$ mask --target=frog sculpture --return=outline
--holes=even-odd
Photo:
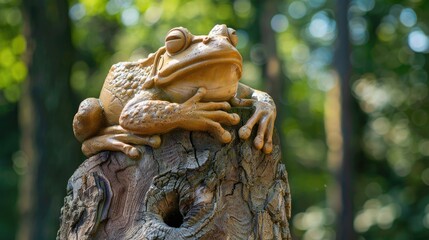
[[[252,116],[239,131],[240,138],[248,140],[254,126],[259,125],[253,145],[268,155],[272,150],[272,139],[276,110],[273,100],[268,94],[253,89],[239,82],[242,71],[242,57],[235,47],[239,41],[235,31],[225,25],[216,25],[207,36],[195,36],[183,27],[174,28],[169,31],[165,39],[165,45],[145,59],[134,62],[123,62],[113,65],[104,83],[99,98],[87,98],[81,104],[72,124],[76,138],[82,142],[82,151],[88,157],[102,151],[120,151],[133,159],[139,158],[141,154],[137,145],[147,145],[157,148],[161,143],[160,134],[179,128],[191,131],[206,131],[221,142],[226,143],[231,141],[231,134],[221,126],[239,124],[240,118],[237,114],[226,112],[233,106],[253,106],[255,110]]]

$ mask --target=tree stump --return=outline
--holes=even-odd
[[[61,213],[61,223],[57,235],[57,239],[205,239],[291,239],[288,221],[291,213],[291,200],[286,170],[281,161],[281,152],[278,137],[274,135],[273,152],[267,155],[253,147],[253,137],[246,141],[239,139],[237,130],[246,122],[243,118],[252,112],[248,109],[235,109],[242,117],[242,122],[236,126],[228,128],[233,138],[229,144],[222,144],[205,132],[193,132],[178,130],[162,135],[162,146],[156,150],[148,146],[139,146],[143,156],[137,161],[129,159],[122,152],[102,152],[88,159],[77,169],[68,182],[67,193]]]

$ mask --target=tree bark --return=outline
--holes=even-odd
[[[77,105],[70,88],[69,79],[74,50],[72,46],[70,25],[68,15],[68,6],[67,1],[55,0],[23,0],[22,5],[24,20],[24,32],[27,43],[26,59],[28,70],[28,75],[20,104],[20,125],[22,132],[21,148],[27,162],[27,169],[21,181],[19,206],[21,218],[17,239],[52,239],[58,227],[58,213],[64,193],[63,185],[70,173],[79,163],[79,149],[76,141],[73,137],[71,122]]]
[[[242,116],[242,123],[228,129],[234,138],[230,144],[221,144],[207,133],[176,130],[162,136],[162,145],[157,150],[145,145],[140,147],[143,153],[141,159],[134,161],[127,158],[122,152],[103,152],[88,159],[77,169],[69,181],[64,206],[61,211],[61,225],[56,239],[291,239],[288,221],[290,217],[291,201],[286,169],[280,161],[281,157],[278,136],[274,137],[274,148],[272,154],[266,155],[254,148],[252,140],[243,141],[238,138],[238,129],[243,122],[243,115],[249,116],[252,111],[239,109],[238,113]]]

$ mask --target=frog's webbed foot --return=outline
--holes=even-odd
[[[146,136],[142,136],[133,134],[123,129],[121,126],[117,125],[118,126],[112,126],[107,128],[102,131],[98,135],[93,137],[86,140],[82,143],[82,151],[85,156],[89,157],[98,153],[102,151],[118,151],[122,152],[132,159],[139,159],[142,153],[140,151],[135,145],[148,145],[155,148],[159,147],[161,143],[160,135]]]
[[[238,124],[240,120],[240,115],[233,113],[225,112],[231,108],[230,104],[227,102],[200,102],[206,93],[208,91],[204,88],[199,88],[194,96],[189,99],[184,103],[180,105],[179,125],[180,128],[192,131],[204,131],[208,132],[222,143],[228,143],[233,139],[230,133],[222,127],[222,124],[230,126]]]
[[[274,124],[276,116],[276,109],[273,101],[269,101],[265,102],[252,99],[245,99],[233,98],[230,103],[234,106],[253,106],[255,109],[255,111],[251,118],[247,121],[245,125],[240,128],[239,133],[240,138],[246,140],[251,136],[252,130],[256,124],[258,124],[258,128],[256,136],[254,140],[254,145],[256,149],[261,150],[266,154],[271,153],[273,148],[272,139],[274,128]]]

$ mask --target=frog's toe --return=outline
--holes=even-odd
[[[271,141],[269,142],[267,142],[264,144],[263,151],[265,154],[269,154],[271,153],[273,149],[273,145]]]
[[[231,134],[227,131],[217,122],[211,121],[207,121],[207,123],[209,127],[208,132],[209,130],[211,134],[221,142],[223,143],[227,143],[231,142],[232,138]]]
[[[225,129],[223,133],[221,136],[221,140],[223,143],[227,143],[231,142],[232,138],[231,134],[227,131]]]
[[[126,146],[125,147],[125,148],[123,152],[130,158],[134,160],[136,160],[140,158],[141,157],[141,153],[137,148],[130,145]]]
[[[115,137],[111,138],[110,139],[110,146],[106,146],[106,150],[114,151],[118,151],[123,153],[129,157],[131,159],[136,160],[140,158],[142,153],[141,152],[140,150],[132,145],[126,143],[122,141],[115,139]]]
[[[82,152],[86,157],[90,157],[96,154],[97,152],[96,150],[95,152],[91,145],[86,143],[87,142],[83,142],[81,148]]]
[[[231,124],[235,125],[239,123],[240,121],[240,116],[238,114],[234,113],[231,115]]]
[[[149,140],[150,147],[151,145],[154,148],[159,148],[161,144],[161,139],[159,135],[153,135],[155,136],[151,136]]]
[[[252,129],[245,125],[246,126],[241,127],[239,131],[239,134],[240,138],[245,140],[249,138],[251,134]]]
[[[255,136],[254,143],[255,148],[259,150],[262,149],[262,148],[264,144],[263,137],[262,137],[258,135],[256,138]]]

